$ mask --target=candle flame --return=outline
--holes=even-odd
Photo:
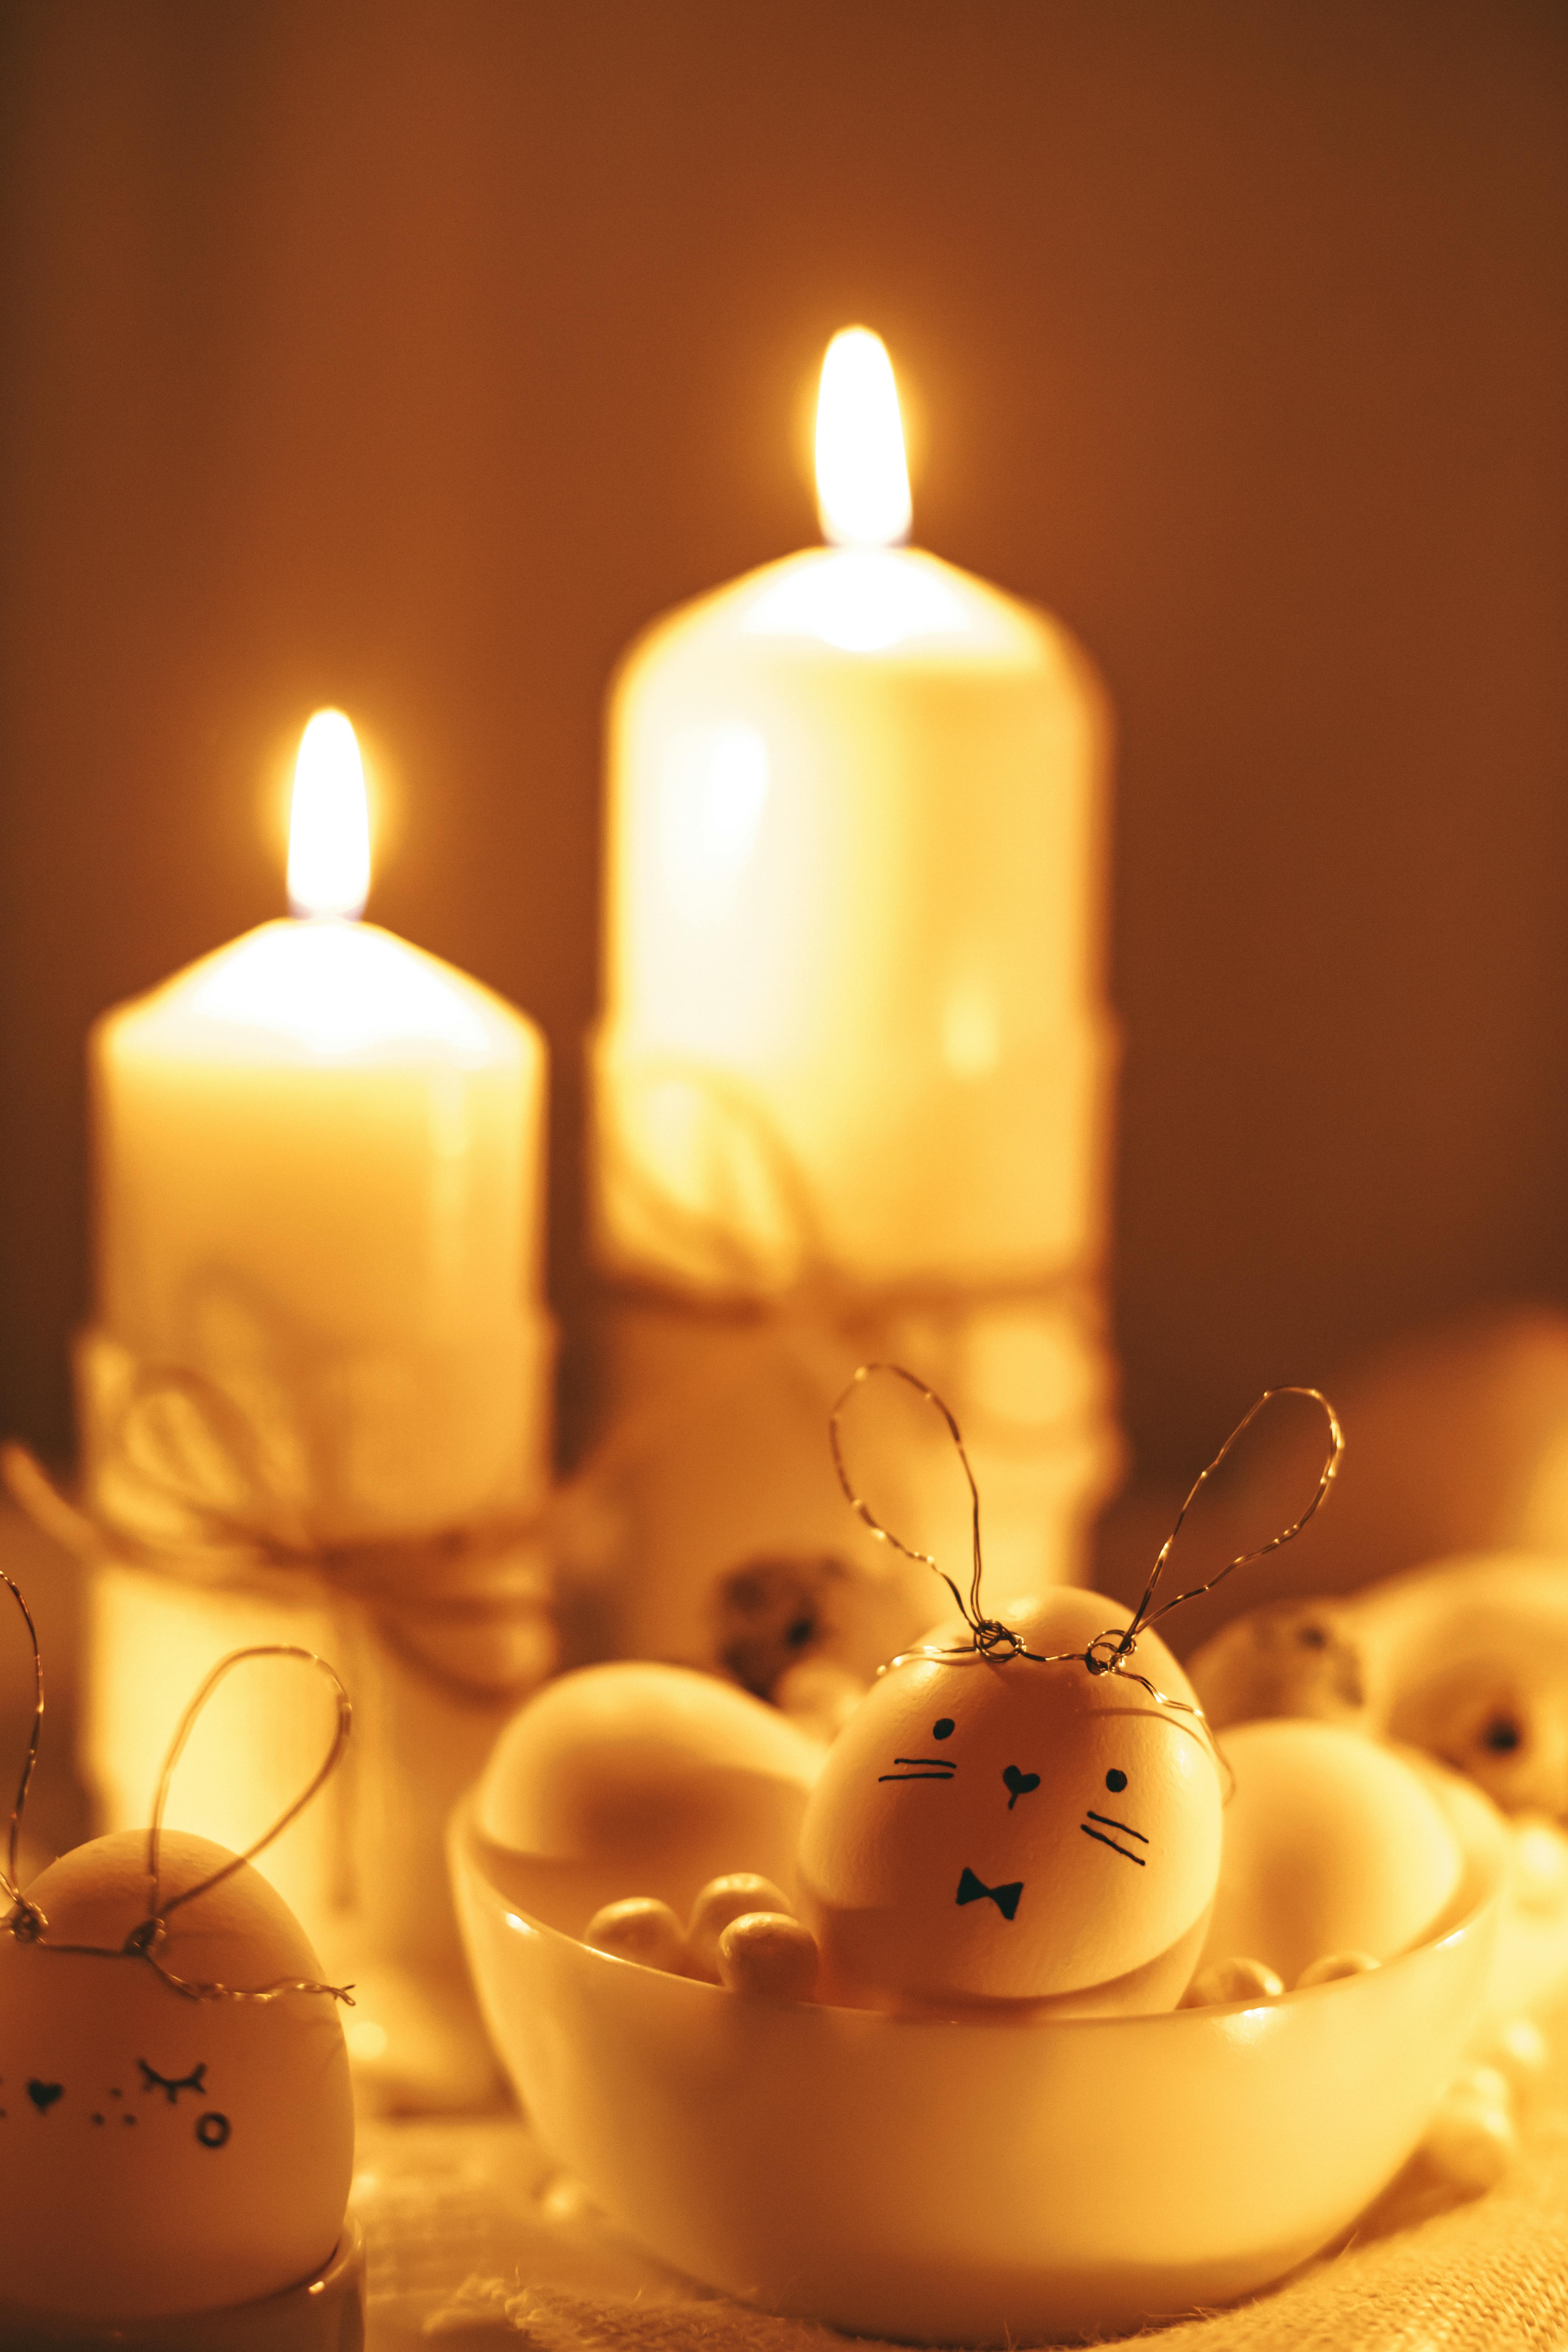
[[[362,914],[368,894],[370,877],[369,819],[363,772],[354,730],[344,713],[330,709],[316,712],[304,730],[297,761],[290,810],[288,886],[291,911],[300,917],[353,919]]]
[[[867,328],[854,327],[837,333],[828,346],[822,370],[816,422],[816,463],[819,515],[825,537],[832,543],[858,548],[891,546],[908,537],[912,513],[900,415],[892,365],[882,340]]]

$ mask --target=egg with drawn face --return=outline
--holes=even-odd
[[[840,1733],[805,1809],[799,1858],[800,1910],[821,1947],[819,2000],[923,2015],[1022,2002],[1086,2013],[1173,2008],[1195,1966],[1219,1872],[1223,1786],[1213,1747],[1197,1716],[1161,1704],[1132,1673],[1091,1674],[1079,1658],[1055,1664],[969,1653],[949,1656],[912,1655],[888,1667]],[[1098,1634],[1127,1625],[1129,1613],[1098,1594],[1066,1590],[1000,1613],[1032,1652],[1082,1652]],[[1190,1685],[1163,1643],[1143,1633],[1130,1664],[1167,1698],[1194,1705]],[[968,1629],[954,1622],[929,1638],[935,1647],[964,1643]]]
[[[344,2040],[335,2000],[322,1991],[289,1991],[268,2002],[188,1998],[121,1948],[147,1914],[146,1833],[128,1831],[95,1840],[55,1862],[26,1891],[48,1922],[44,1944],[0,1933],[0,2341],[15,2341],[17,2311],[58,2320],[128,2323],[216,2310],[279,2293],[328,2263],[340,2237],[353,2168],[353,2116]],[[186,1981],[253,1988],[284,1980],[318,1981],[321,1969],[293,1915],[259,1873],[249,1865],[170,1913],[159,1958]],[[163,1896],[197,1885],[233,1857],[209,1841],[168,1831],[162,1839]]]

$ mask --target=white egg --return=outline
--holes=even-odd
[[[9,2306],[85,2320],[135,2320],[215,2310],[272,2294],[309,2276],[330,2259],[341,2232],[353,2163],[353,2108],[338,2003],[323,1993],[291,1993],[268,2004],[185,1998],[141,1960],[54,1951],[0,1934],[0,2300]],[[294,1916],[257,1870],[249,1867],[172,1914],[159,1958],[185,1979],[253,1988],[282,1979],[319,1979],[321,1968]],[[120,1948],[147,1914],[146,1833],[128,1831],[96,1840],[57,1861],[26,1891],[47,1918],[47,1940]],[[164,1898],[206,1877],[231,1857],[206,1840],[168,1832],[162,1842]]]
[[[776,1885],[756,1873],[734,1873],[714,1879],[700,1891],[687,1926],[686,1937],[692,1972],[715,1982],[720,1980],[719,1948],[723,1931],[735,1920],[748,1914],[790,1916],[792,1907],[788,1898]]]
[[[822,1948],[819,1998],[859,2006],[931,2012],[999,2001],[1068,2000],[1075,2010],[1138,2011],[1173,2007],[1193,1970],[1219,1866],[1222,1785],[1211,1746],[1196,1717],[1161,1705],[1131,1674],[1091,1675],[1079,1659],[1048,1664],[1016,1657],[984,1659],[973,1653],[950,1658],[912,1656],[885,1672],[838,1737],[806,1809],[800,1850],[800,1912]],[[1100,1632],[1126,1625],[1129,1612],[1101,1596],[1066,1589],[1003,1615],[1035,1652],[1082,1651]],[[1163,1643],[1145,1633],[1131,1664],[1164,1696],[1191,1704],[1191,1687]],[[963,1640],[963,1628],[942,1628],[934,1640]]]
[[[654,1898],[631,1897],[604,1906],[587,1923],[582,1940],[592,1948],[611,1956],[668,1973],[686,1973],[689,1957],[683,1926],[668,1906]]]
[[[1295,1990],[1300,1990],[1368,1973],[1382,1964],[1374,1958],[1363,1952],[1336,1952],[1326,1954],[1310,1963],[1298,1979]]]
[[[1236,1727],[1220,1737],[1237,1784],[1226,1814],[1220,1884],[1206,1943],[1205,1960],[1245,1951],[1269,1964],[1291,1985],[1323,1955],[1355,1952],[1382,1962],[1417,1942],[1429,1931],[1457,1893],[1462,1865],[1458,1843],[1441,1802],[1421,1773],[1403,1758],[1362,1734],[1321,1722],[1279,1718]]]
[[[742,1871],[759,1874],[789,1890],[794,1881],[795,1846],[807,1795],[823,1760],[824,1748],[765,1703],[710,1675],[660,1664],[617,1661],[562,1676],[525,1704],[500,1736],[480,1784],[478,1825],[492,1848],[495,1869],[525,1908],[575,1935],[604,1904],[636,1895],[657,1896],[685,1916],[700,1889],[717,1875]]]
[[[1278,1974],[1262,1963],[1241,1955],[1201,1968],[1189,1985],[1179,2005],[1184,2008],[1199,2008],[1241,2002],[1255,2003],[1280,1997],[1286,1989]]]
[[[791,1916],[775,1913],[753,1912],[742,1915],[724,1928],[716,1948],[719,1979],[732,1992],[787,2003],[809,2000],[815,1989],[819,1957],[813,1936]]]
[[[1478,2196],[1495,2185],[1508,2171],[1519,2154],[1519,2136],[1510,2103],[1470,2096],[1461,2085],[1445,2099],[1429,2124],[1419,2151],[1428,2165],[1463,2193]]]

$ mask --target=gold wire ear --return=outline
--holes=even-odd
[[[979,1491],[958,1423],[945,1401],[910,1371],[897,1363],[875,1361],[860,1364],[833,1406],[829,1417],[829,1441],[836,1472],[846,1500],[872,1534],[910,1560],[927,1566],[946,1584],[966,1622],[977,1633],[984,1626],[979,1601],[982,1574],[982,1553]],[[906,1383],[940,1415],[952,1444],[968,1486],[971,1500],[972,1566],[970,1594],[967,1603],[953,1580],[931,1555],[910,1546],[878,1520],[849,1478],[842,1448],[841,1419],[846,1408],[855,1392],[877,1374],[887,1374]]]
[[[0,1580],[10,1593],[23,1619],[32,1650],[35,1697],[30,1734],[11,1815],[4,1890],[15,1906],[24,1903],[19,1880],[19,1857],[21,1825],[28,1790],[39,1752],[45,1703],[41,1650],[35,1623],[20,1587],[1,1570]]]
[[[158,1955],[169,1914],[224,1882],[266,1849],[310,1801],[339,1762],[349,1736],[353,1712],[347,1694],[332,1666],[313,1653],[293,1644],[258,1645],[228,1654],[208,1675],[181,1720],[161,1771],[149,1830],[147,1853],[148,1915],[120,1948],[52,1941],[44,1914],[22,1894],[18,1876],[21,1821],[39,1748],[44,1708],[44,1689],[40,1646],[35,1623],[19,1587],[2,1570],[0,1581],[12,1595],[26,1627],[34,1661],[35,1701],[31,1733],[12,1811],[6,1866],[0,1882],[13,1906],[4,1927],[17,1940],[40,1952],[145,1962],[173,1990],[187,1999],[268,2002],[291,1993],[323,1994],[352,2007],[352,1989],[293,1978],[254,1988],[188,1981],[174,1974]],[[328,1753],[305,1789],[243,1853],[234,1856],[206,1878],[163,1904],[160,1881],[162,1829],[173,1776],[202,1708],[224,1677],[247,1659],[264,1656],[297,1657],[326,1675],[336,1696],[336,1725]]]
[[[1226,1803],[1235,1790],[1235,1776],[1200,1705],[1168,1695],[1130,1664],[1140,1632],[1182,1604],[1212,1590],[1237,1568],[1250,1565],[1286,1545],[1302,1531],[1328,1496],[1344,1451],[1343,1433],[1332,1405],[1320,1390],[1289,1383],[1263,1391],[1194,1481],[1155,1562],[1142,1598],[1126,1628],[1107,1630],[1080,1649],[1053,1654],[1033,1653],[1016,1631],[984,1615],[979,1605],[982,1565],[979,1491],[956,1419],[942,1399],[908,1370],[895,1363],[873,1362],[860,1365],[831,1409],[828,1433],[835,1468],[845,1497],[868,1529],[908,1559],[931,1568],[947,1586],[973,1634],[972,1654],[925,1646],[889,1660],[891,1668],[921,1657],[952,1658],[963,1654],[1002,1662],[1011,1657],[1043,1665],[1079,1664],[1096,1677],[1116,1674],[1140,1685],[1169,1722],[1205,1740],[1228,1784]],[[842,1451],[840,1422],[845,1408],[858,1388],[879,1371],[901,1379],[939,1412],[957,1452],[972,1499],[973,1565],[969,1602],[932,1557],[910,1546],[876,1518],[848,1476]],[[1321,1407],[1330,1426],[1329,1450],[1311,1498],[1298,1517],[1262,1545],[1228,1561],[1215,1576],[1153,1607],[1160,1579],[1194,1499],[1253,1421],[1275,1398],[1294,1395],[1307,1398]]]
[[[1324,1394],[1314,1387],[1288,1384],[1264,1391],[1235,1427],[1214,1457],[1194,1480],[1157,1558],[1142,1599],[1117,1646],[1122,1657],[1131,1652],[1139,1632],[1185,1602],[1213,1590],[1236,1569],[1251,1565],[1291,1541],[1303,1530],[1325,1499],[1336,1475],[1344,1449],[1343,1433],[1333,1407]],[[1321,1408],[1329,1426],[1329,1449],[1311,1499],[1299,1517],[1260,1547],[1235,1557],[1206,1581],[1188,1589],[1152,1607],[1160,1579],[1191,1507],[1210,1476],[1221,1466],[1242,1434],[1272,1401],[1284,1396],[1303,1396]]]
[[[267,1848],[307,1806],[334,1769],[351,1736],[352,1705],[336,1670],[316,1654],[293,1643],[256,1645],[229,1654],[216,1665],[193,1697],[176,1730],[161,1770],[148,1834],[148,1923],[165,1921],[174,1911],[226,1881]],[[296,1658],[319,1671],[329,1682],[336,1697],[336,1720],[333,1737],[325,1758],[305,1789],[251,1845],[200,1883],[181,1892],[165,1905],[161,1900],[160,1872],[163,1822],[174,1775],[199,1716],[222,1680],[247,1660],[268,1656]]]
[[[1141,1632],[1183,1604],[1211,1591],[1237,1568],[1251,1565],[1289,1543],[1302,1531],[1328,1496],[1344,1450],[1343,1433],[1331,1403],[1317,1388],[1289,1383],[1265,1391],[1230,1433],[1218,1451],[1193,1482],[1155,1562],[1142,1601],[1128,1625],[1099,1634],[1084,1650],[1043,1655],[1029,1650],[1017,1632],[984,1615],[981,1606],[982,1556],[978,1487],[955,1416],[937,1392],[902,1366],[880,1361],[859,1365],[829,1414],[829,1440],[836,1472],[846,1499],[869,1530],[905,1557],[933,1570],[948,1589],[971,1631],[974,1651],[983,1657],[1002,1660],[1011,1655],[1045,1664],[1080,1663],[1093,1675],[1132,1672],[1128,1664]],[[877,1519],[849,1477],[843,1453],[841,1422],[846,1406],[858,1389],[879,1372],[897,1377],[915,1391],[941,1416],[957,1454],[971,1495],[973,1560],[968,1602],[952,1579],[931,1556],[912,1547]],[[1253,1421],[1276,1398],[1293,1395],[1307,1398],[1321,1408],[1329,1425],[1329,1449],[1312,1496],[1298,1517],[1257,1549],[1236,1556],[1211,1578],[1153,1606],[1162,1575],[1194,1501]],[[1142,1675],[1132,1675],[1162,1705],[1202,1718],[1202,1710],[1166,1696]],[[955,1654],[929,1649],[906,1655]]]

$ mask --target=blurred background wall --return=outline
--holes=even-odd
[[[0,8],[4,351],[0,537],[0,1423],[58,1453],[70,1444],[64,1345],[87,1300],[80,1045],[94,1013],[282,907],[282,783],[302,719],[329,699],[353,713],[386,803],[374,915],[535,1011],[556,1053],[553,1289],[567,1330],[566,1444],[584,1425],[579,1045],[595,1003],[599,702],[617,648],[660,607],[816,536],[801,416],[826,336],[860,318],[889,338],[912,408],[918,539],[1064,614],[1103,666],[1120,715],[1113,973],[1126,1034],[1115,1274],[1127,1415],[1141,1468],[1155,1477],[1200,1459],[1265,1379],[1311,1379],[1422,1318],[1489,1299],[1568,1294],[1568,15],[1532,0],[29,0]]]

